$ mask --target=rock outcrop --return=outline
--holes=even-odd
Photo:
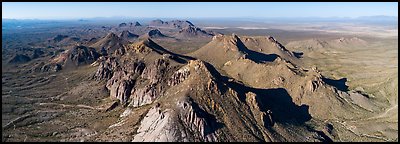
[[[169,64],[166,60],[162,59],[157,59],[153,64],[153,65],[146,67],[143,72],[141,76],[141,78],[148,79],[150,82],[150,84],[155,84],[159,82],[164,75]]]
[[[99,80],[106,80],[110,79],[113,75],[113,71],[117,68],[118,64],[115,58],[109,58],[105,60],[103,60],[100,62],[97,70],[93,77],[94,79]],[[104,59],[104,57],[100,57],[102,58]]]
[[[190,101],[184,101],[178,102],[176,107],[163,110],[159,105],[152,107],[141,122],[139,129],[137,131],[138,134],[134,136],[133,142],[155,142],[159,141],[170,142],[181,142],[198,141],[202,141],[209,142],[218,141],[214,126],[217,121],[210,120],[207,113],[206,113],[193,102],[189,100]]]
[[[174,86],[182,82],[186,79],[187,79],[190,73],[189,67],[185,66],[183,67],[174,73],[170,79],[169,80],[167,84],[170,86]]]
[[[123,104],[127,102],[129,98],[131,89],[132,89],[134,82],[133,80],[129,78],[129,77],[126,73],[122,71],[117,71],[119,72],[115,72],[113,76],[107,83],[106,88],[110,90],[110,96],[118,99]]]
[[[246,93],[246,101],[249,106],[252,113],[254,117],[258,123],[265,127],[269,127],[273,126],[274,122],[273,118],[272,117],[272,112],[268,110],[266,111],[268,112],[261,111],[260,106],[259,108],[259,103],[256,98],[257,98],[257,95],[255,93],[249,92],[250,93]]]
[[[132,64],[126,64],[121,67],[118,67],[118,64],[112,59],[110,59],[100,64],[98,70],[94,76],[95,79],[108,79],[112,73],[114,75],[107,81],[106,88],[111,91],[110,92],[110,96],[119,99],[121,103],[125,104],[126,103],[127,103],[131,95],[131,92],[134,85],[134,83],[137,78],[142,72],[144,68],[144,64],[139,61]],[[113,70],[119,70],[117,71],[113,72],[115,71]]]
[[[186,136],[185,132],[180,131],[175,128],[173,124],[172,126],[173,120],[171,117],[172,113],[170,109],[165,109],[167,110],[162,111],[160,107],[152,107],[148,112],[144,118],[141,122],[139,129],[137,131],[138,134],[134,135],[133,142],[170,142],[179,141],[178,137],[179,138],[182,137],[186,137]],[[187,139],[179,139],[182,141],[190,141]]]
[[[318,74],[320,75],[315,76],[311,81],[309,81],[308,85],[309,91],[314,92],[320,87],[324,85],[324,83],[322,79],[322,75]]]
[[[186,100],[188,101],[178,102],[178,106],[180,109],[180,117],[182,121],[184,126],[192,132],[193,132],[193,137],[201,141],[207,141],[209,142],[218,141],[217,136],[215,133],[217,122],[211,118],[215,117],[202,110],[194,101],[190,99]]]
[[[131,94],[132,96],[132,100],[130,106],[137,107],[151,103],[158,98],[163,95],[163,87],[161,86],[164,82],[163,83],[162,79],[165,75],[167,68],[169,64],[166,60],[162,59],[158,59],[151,65],[146,67],[143,71],[140,77],[140,78],[148,80],[148,84],[141,88],[137,88],[133,90],[132,90]]]
[[[143,88],[135,89],[131,91],[131,103],[128,105],[132,107],[137,107],[152,103],[155,100],[159,97],[160,97],[162,93],[162,89],[158,88],[157,88],[155,84],[149,84],[151,85],[147,85]]]

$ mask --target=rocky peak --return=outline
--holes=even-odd
[[[133,23],[130,23],[131,26],[143,26],[138,22],[137,21]]]

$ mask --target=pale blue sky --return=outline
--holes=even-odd
[[[105,17],[148,17],[171,18],[200,18],[231,17],[261,17],[259,18],[268,17],[352,17],[381,15],[392,16],[398,16],[398,2],[358,2],[352,3],[328,2],[303,2],[299,3],[291,2],[273,2],[256,2],[247,3],[241,2],[231,2],[227,3],[221,2],[217,3],[209,2],[124,2],[55,2],[37,2],[33,3],[27,2],[2,2],[2,18],[25,19],[67,19],[82,18]]]

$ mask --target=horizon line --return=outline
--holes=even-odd
[[[236,18],[243,19],[289,19],[304,18],[308,18],[327,19],[354,19],[366,17],[385,17],[398,18],[398,16],[390,15],[368,15],[366,16],[350,17],[338,16],[324,17],[312,16],[292,17],[284,16],[286,17],[253,17],[249,16],[231,17],[145,17],[125,16],[119,16],[99,17],[87,17],[77,18],[79,17],[73,18],[8,18],[6,17],[1,19],[18,20],[77,20],[96,19],[124,19],[128,18],[139,19],[166,19],[221,19],[219,18],[230,19]]]

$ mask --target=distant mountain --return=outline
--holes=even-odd
[[[163,38],[168,37],[166,35],[162,34],[160,30],[158,29],[153,29],[149,31],[144,35],[142,37],[157,38]]]
[[[193,26],[188,26],[180,30],[176,36],[180,38],[195,37],[211,37],[215,35],[212,33],[210,33],[197,27]]]
[[[143,26],[138,22],[137,21],[133,23],[129,23],[131,27],[132,26]]]
[[[80,38],[78,37],[71,37],[67,35],[56,35],[56,36],[52,38],[47,41],[50,45],[62,45],[62,46],[75,44],[80,42]]]
[[[360,20],[376,21],[398,21],[398,17],[394,16],[393,16],[378,15],[374,16],[364,16],[355,18],[355,19]]]
[[[122,23],[117,26],[121,27],[126,27],[128,25],[126,23]]]
[[[127,30],[125,30],[118,36],[121,38],[127,40],[133,40],[139,37],[139,35],[134,34]]]
[[[172,28],[178,30],[175,34],[173,34],[174,37],[182,39],[188,38],[201,37],[212,37],[214,34],[210,32],[203,30],[200,28],[195,26],[192,22],[185,20],[179,20],[163,21],[159,19],[158,19],[150,22],[149,25],[150,27],[154,27],[162,29],[165,28]]]
[[[159,19],[151,21],[150,20],[149,26],[160,27],[160,26],[163,27],[168,27],[181,29],[184,28],[191,26],[194,26],[190,21],[178,20],[165,21],[165,22]]]
[[[141,24],[140,23],[136,21],[136,22],[125,23],[121,23],[117,26],[120,27],[128,27],[137,26],[141,26]]]
[[[308,40],[294,41],[290,42],[285,46],[291,48],[305,52],[312,52],[319,51],[325,49],[349,49],[355,47],[360,47],[367,46],[368,42],[367,41],[357,37],[339,37],[341,38],[337,38],[329,40],[322,40],[317,38],[307,39]]]

